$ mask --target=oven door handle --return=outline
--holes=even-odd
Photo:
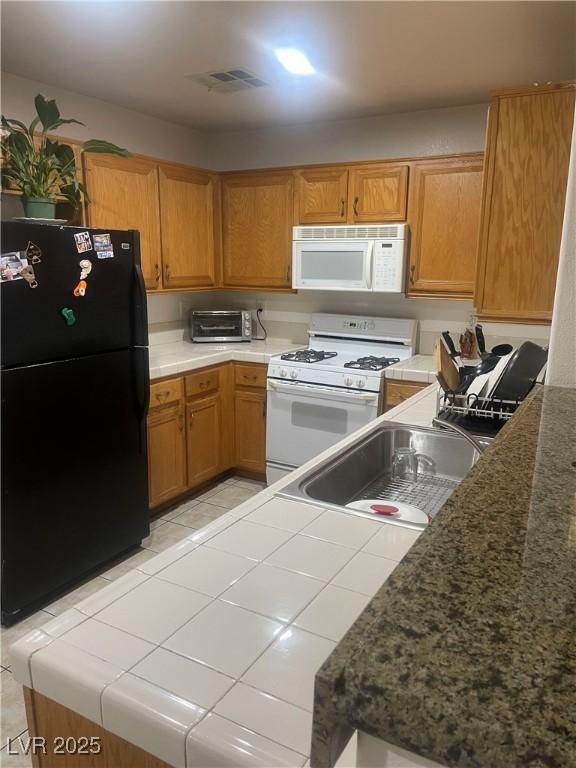
[[[299,383],[285,383],[276,381],[272,379],[268,379],[268,388],[279,392],[296,395],[334,400],[345,402],[354,402],[377,403],[379,398],[379,393],[352,392],[348,390],[324,387],[315,385],[310,385]]]

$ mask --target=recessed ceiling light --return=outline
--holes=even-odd
[[[291,73],[299,75],[309,75],[314,74],[315,70],[304,53],[296,49],[290,48],[278,48],[274,51],[276,56],[285,69]]]

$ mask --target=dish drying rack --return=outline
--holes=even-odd
[[[483,398],[473,394],[455,394],[445,391],[440,388],[437,395],[437,415],[447,415],[496,420],[504,422],[511,418],[517,408],[521,404],[521,400],[505,400],[494,398]]]

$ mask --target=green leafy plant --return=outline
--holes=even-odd
[[[35,98],[36,116],[28,126],[18,120],[1,115],[2,140],[1,144],[2,164],[2,188],[18,189],[25,199],[51,199],[62,195],[76,208],[80,207],[83,198],[89,202],[85,187],[79,180],[74,151],[71,146],[49,137],[48,134],[67,124],[85,125],[78,120],[62,118],[54,99],[47,99],[39,93]],[[101,153],[129,156],[128,151],[104,140],[92,139],[81,144],[80,152]]]

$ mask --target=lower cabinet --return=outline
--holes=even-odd
[[[388,410],[400,404],[428,386],[429,383],[406,381],[397,382],[392,380],[385,380],[385,406],[384,410]]]
[[[176,402],[151,408],[148,417],[148,461],[149,503],[150,507],[154,507],[166,501],[183,493],[187,487],[186,462],[186,435],[184,429],[184,405],[181,400]]]
[[[236,468],[261,473],[265,471],[266,402],[266,391],[249,391],[237,390],[235,394],[235,426]]]
[[[266,366],[259,364],[244,364],[226,363],[192,372],[188,375],[152,382],[148,426],[149,505],[153,508],[165,503],[233,468],[260,474],[265,472],[266,392]]]
[[[239,469],[255,473],[264,473],[266,468],[266,366],[259,364],[245,364],[235,363],[234,371],[235,395],[234,399],[235,441],[235,466]]]
[[[221,436],[220,395],[216,394],[187,403],[186,408],[186,435],[188,450],[187,468],[188,472],[188,486],[192,487],[208,480],[217,475],[221,468]]]

